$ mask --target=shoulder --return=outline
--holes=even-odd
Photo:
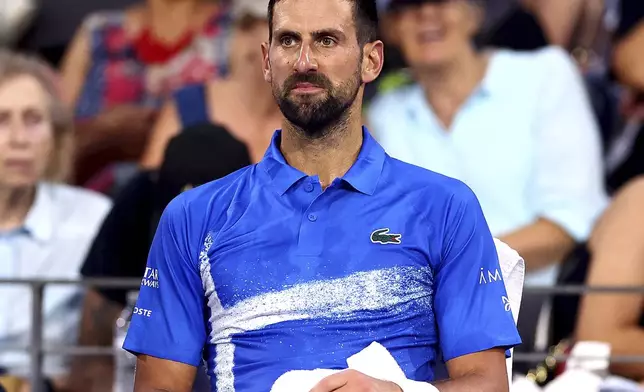
[[[390,134],[392,129],[400,130],[405,129],[405,122],[411,111],[418,107],[419,102],[424,105],[424,95],[419,85],[413,84],[396,88],[383,93],[379,93],[370,104],[366,111],[366,119],[371,131],[378,140],[382,142]]]
[[[257,165],[251,165],[238,170],[224,177],[204,184],[192,189],[185,191],[172,200],[166,209],[166,213],[174,218],[181,216],[185,216],[189,219],[208,219],[207,225],[209,226],[221,224],[220,220],[225,218],[225,213],[230,205],[235,203],[248,196],[248,192],[243,192],[252,186],[252,178],[257,169]]]
[[[554,46],[549,46],[537,50],[527,51],[498,50],[494,55],[493,64],[499,77],[504,77],[510,83],[521,82],[521,84],[531,80],[537,83],[543,83],[545,78],[549,79],[562,73],[568,74],[577,73],[575,63],[567,52],[561,48]]]
[[[392,108],[399,109],[403,109],[407,103],[416,100],[418,97],[419,86],[415,84],[411,84],[383,90],[376,96],[369,106],[367,113],[370,115],[375,115],[383,114],[383,108],[389,110]]]
[[[425,205],[432,203],[438,206],[443,206],[454,203],[461,204],[466,204],[476,201],[476,197],[471,189],[463,182],[457,179],[414,165],[389,157],[386,161],[383,171],[385,182],[383,185],[388,186],[394,185],[399,191],[408,193],[417,192],[420,198],[419,203]]]
[[[58,213],[60,218],[64,218],[64,221],[82,221],[90,224],[99,225],[107,214],[112,206],[110,199],[103,195],[83,188],[54,183],[43,183],[40,190],[48,193],[50,198],[59,211]]]
[[[85,17],[82,24],[83,28],[87,31],[90,32],[103,29],[110,26],[123,26],[127,13],[126,11],[118,11],[115,10],[111,11],[101,11],[92,13]]]

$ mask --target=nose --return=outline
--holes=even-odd
[[[23,147],[29,144],[29,137],[28,132],[25,126],[21,122],[17,122],[12,124],[10,128],[9,134],[10,140],[9,138],[11,144],[16,147]]]
[[[294,70],[298,73],[306,73],[313,72],[317,71],[318,67],[317,61],[313,55],[313,51],[310,45],[306,43],[303,43],[298,54],[298,58],[294,65]]]
[[[431,18],[435,18],[437,15],[439,11],[440,4],[436,4],[431,2],[427,2],[425,3],[420,5],[420,6],[417,11],[417,15],[422,21],[422,19]]]

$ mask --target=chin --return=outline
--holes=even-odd
[[[442,68],[450,64],[451,60],[446,56],[435,54],[429,54],[418,58],[416,58],[413,62],[409,62],[419,68],[438,69]]]
[[[39,181],[39,179],[33,176],[21,175],[14,175],[8,174],[10,175],[4,175],[2,179],[2,187],[13,189],[28,188],[34,187]]]

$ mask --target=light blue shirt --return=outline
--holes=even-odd
[[[458,111],[449,130],[440,123],[425,98],[423,90],[417,85],[399,89],[377,98],[368,110],[368,122],[376,137],[390,155],[402,160],[461,180],[471,187],[479,199],[493,235],[499,237],[531,224],[540,217],[561,225],[577,242],[586,240],[596,219],[606,206],[607,200],[603,185],[603,171],[599,133],[581,77],[568,55],[559,48],[547,48],[533,52],[498,51],[492,55],[487,73],[479,87]],[[526,284],[553,284],[557,273],[556,266],[528,275]]]
[[[104,196],[79,188],[43,182],[37,186],[36,197],[20,229],[0,232],[0,278],[25,279],[75,279],[79,277],[80,266],[91,243],[111,205],[110,201]],[[80,287],[59,285],[45,287],[43,308],[44,325],[43,332],[46,345],[62,345],[75,343],[76,337],[74,333],[80,317],[80,303],[76,301],[81,291]],[[13,285],[0,285],[0,348],[5,349],[29,345],[31,322],[31,292],[27,286]],[[29,377],[29,352],[12,351],[0,351],[0,368],[6,368],[12,375]],[[44,371],[47,376],[55,377],[67,373],[68,363],[59,356],[45,356]]]

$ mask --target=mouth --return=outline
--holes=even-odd
[[[291,91],[295,93],[302,94],[312,94],[320,92],[324,90],[323,88],[317,85],[310,83],[304,82],[300,82],[302,83],[297,83],[292,89]]]
[[[25,159],[14,158],[12,159],[5,159],[4,164],[5,168],[16,171],[30,171],[33,167],[33,160]]]
[[[430,43],[434,43],[438,42],[443,41],[445,37],[445,33],[443,29],[439,28],[428,28],[424,29],[417,34],[417,40],[421,43],[425,44]]]

